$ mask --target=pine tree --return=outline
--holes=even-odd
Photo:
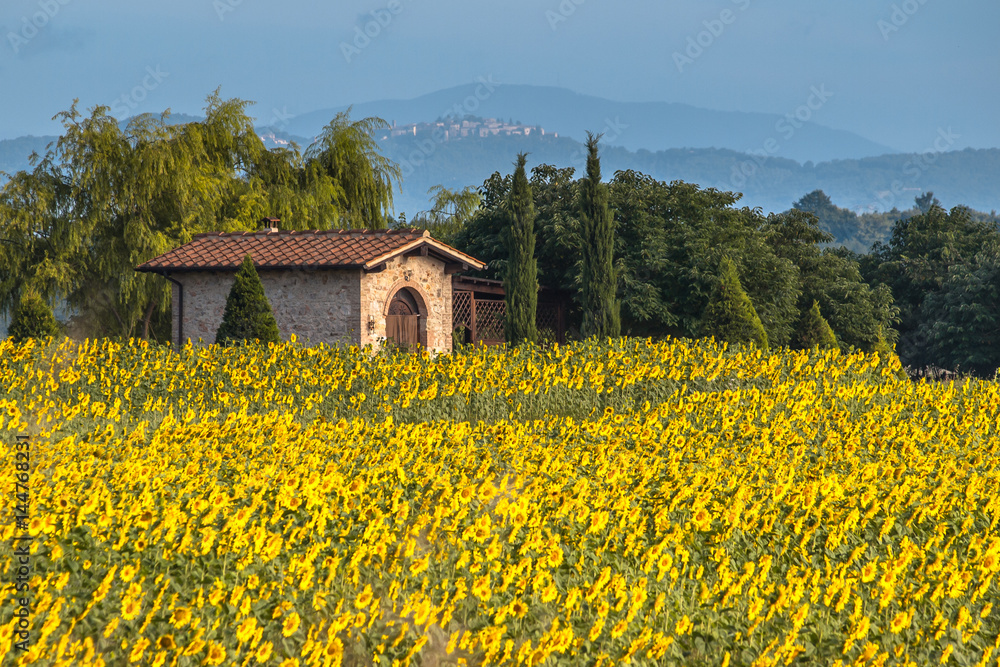
[[[800,324],[799,333],[799,344],[807,350],[817,346],[822,349],[839,349],[839,344],[834,333],[827,320],[822,316],[818,301],[814,300],[811,308],[805,313]]]
[[[534,255],[535,247],[534,212],[531,188],[525,173],[526,154],[520,153],[517,158],[509,199],[510,216],[508,253],[509,257],[505,287],[506,312],[504,325],[506,341],[514,346],[522,342],[536,343],[537,339],[536,317],[537,299],[537,267]]]
[[[216,335],[216,344],[229,345],[236,342],[250,342],[258,339],[261,343],[280,342],[279,331],[270,305],[250,255],[247,255],[237,273],[227,300],[222,321]]]
[[[47,303],[36,293],[32,291],[26,291],[22,296],[17,307],[14,312],[8,330],[8,336],[15,342],[21,342],[28,339],[43,339],[50,336],[55,337],[59,335],[61,330],[59,324]]]
[[[614,230],[607,186],[601,182],[600,161],[597,152],[597,146],[600,136],[588,132],[586,177],[581,183],[581,232],[583,268],[582,272],[583,320],[581,330],[584,337],[595,336],[600,339],[620,336],[620,306],[616,297],[616,274],[613,263],[614,239]]]
[[[734,263],[727,257],[723,257],[719,266],[719,274],[717,286],[703,316],[702,325],[706,335],[714,335],[717,340],[735,344],[752,343],[763,349],[768,349],[767,335],[750,299],[742,287]]]

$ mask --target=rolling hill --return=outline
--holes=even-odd
[[[408,100],[384,100],[352,105],[352,117],[376,116],[400,124],[434,120],[447,115],[458,116],[470,115],[518,120],[542,126],[548,131],[583,142],[587,131],[603,132],[605,144],[636,151],[641,149],[654,151],[678,148],[717,148],[745,152],[765,150],[772,156],[813,162],[881,155],[895,151],[891,148],[847,131],[833,129],[800,119],[819,115],[823,98],[828,94],[825,90],[804,91],[802,108],[789,110],[789,117],[773,114],[708,110],[684,104],[659,102],[635,103],[613,101],[554,87],[499,84],[487,77],[478,82],[439,91]],[[308,137],[316,136],[335,114],[348,107],[336,107],[299,115],[287,121],[282,128],[290,134]]]

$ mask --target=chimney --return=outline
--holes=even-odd
[[[261,219],[261,229],[257,232],[269,233],[267,232],[277,233],[279,230],[280,219],[273,217],[266,217]]]

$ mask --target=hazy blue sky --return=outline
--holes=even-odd
[[[368,2],[229,0],[2,0],[0,7],[0,138],[59,132],[50,118],[79,96],[82,109],[105,103],[119,112],[156,111],[199,113],[206,95],[220,85],[222,96],[256,100],[255,113],[264,123],[276,116],[383,98],[407,98],[489,76],[501,83],[559,85],[580,92],[626,101],[670,101],[717,109],[790,113],[807,101],[812,86],[825,86],[833,95],[812,118],[817,123],[848,130],[901,150],[928,150],[944,128],[961,137],[953,147],[1000,147],[1000,3],[995,0],[677,0],[506,0],[376,0]],[[383,23],[367,44],[357,34],[380,13]]]

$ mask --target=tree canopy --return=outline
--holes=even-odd
[[[637,172],[620,170],[608,184],[608,205],[615,218],[614,260],[623,331],[631,335],[695,337],[702,335],[704,312],[716,288],[721,257],[728,256],[773,346],[797,345],[795,335],[806,312],[816,299],[841,344],[871,351],[886,337],[893,342],[894,305],[888,287],[870,287],[862,276],[857,258],[842,250],[825,247],[831,237],[820,229],[815,215],[796,210],[764,217],[759,210],[738,207],[739,195],[677,181],[667,184]],[[534,201],[538,279],[543,286],[568,290],[574,297],[568,320],[578,328],[582,320],[582,233],[580,207],[582,181],[574,178],[574,169],[541,164],[533,168],[530,182]],[[508,268],[502,237],[505,222],[503,207],[511,186],[511,177],[496,173],[481,185],[482,206],[455,237],[455,246],[489,263],[486,277],[503,278]]]
[[[945,333],[974,335],[971,321],[961,325],[954,318],[961,318],[973,308],[983,309],[978,318],[997,317],[998,306],[996,301],[975,302],[986,294],[977,286],[981,280],[989,283],[990,250],[1000,243],[1000,233],[994,223],[973,219],[968,209],[959,206],[947,211],[932,202],[926,212],[896,222],[889,243],[875,245],[871,254],[863,258],[863,266],[868,280],[888,287],[900,312],[898,353],[905,364],[919,369],[929,365],[953,367],[963,358],[967,368],[974,366],[982,372],[984,365],[973,361],[968,350],[969,340],[949,339]],[[933,326],[940,318],[941,326]]]

